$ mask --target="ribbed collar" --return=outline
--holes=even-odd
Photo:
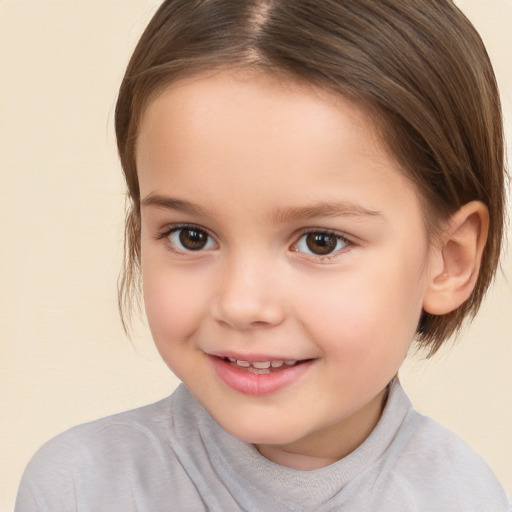
[[[210,479],[205,473],[213,472],[229,493],[242,508],[249,510],[251,503],[259,503],[266,510],[272,510],[277,495],[282,511],[286,505],[291,510],[317,510],[321,504],[325,504],[341,493],[354,479],[363,474],[380,459],[390,445],[412,406],[400,384],[395,380],[390,383],[389,395],[381,419],[369,437],[353,452],[339,461],[324,468],[310,471],[299,471],[273,463],[261,455],[253,446],[234,437],[223,429],[182,384],[173,395],[172,413],[176,439],[181,440],[179,449],[183,454],[182,460],[197,467],[190,468],[189,475],[197,475],[198,480],[204,478],[203,484],[207,487]]]

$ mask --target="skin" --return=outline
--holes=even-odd
[[[348,100],[308,87],[246,71],[225,71],[215,74],[205,74],[173,84],[150,103],[144,115],[137,144],[137,161],[142,203],[141,249],[144,296],[148,320],[157,348],[167,364],[211,414],[230,433],[256,446],[266,458],[283,465],[304,470],[320,468],[343,458],[363,442],[379,420],[389,382],[395,376],[408,351],[435,273],[442,274],[443,258],[428,243],[418,194],[379,141],[366,114]],[[211,356],[230,353],[260,362],[271,359],[312,360],[299,377],[279,391],[255,397],[230,388],[215,373]],[[337,235],[335,248],[329,255],[314,255],[305,242],[307,230]],[[191,225],[209,237],[203,250],[188,251],[180,242],[181,225]]]

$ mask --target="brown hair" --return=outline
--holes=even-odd
[[[159,8],[143,34],[132,56],[120,88],[115,120],[119,153],[128,189],[129,199],[125,237],[125,263],[119,286],[120,307],[125,330],[133,298],[140,290],[140,202],[135,153],[139,124],[148,102],[173,81],[209,69],[221,67],[253,67],[325,88],[349,98],[368,109],[375,118],[384,142],[401,167],[402,172],[414,181],[423,202],[428,232],[433,234],[441,219],[445,219],[470,200],[481,200],[489,209],[490,229],[476,286],[470,298],[454,312],[440,316],[423,313],[416,340],[433,354],[449,336],[459,329],[465,317],[475,315],[498,266],[504,221],[504,140],[499,96],[493,70],[484,46],[476,30],[450,0],[176,0],[167,0]]]

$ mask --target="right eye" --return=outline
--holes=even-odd
[[[186,226],[186,227],[173,228],[167,237],[173,247],[179,251],[184,252],[191,252],[212,249],[217,247],[216,243],[206,231],[194,226]]]

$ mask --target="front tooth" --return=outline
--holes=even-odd
[[[266,362],[253,362],[252,365],[254,368],[259,369],[265,369],[270,368],[271,364],[272,363],[268,361]]]
[[[295,360],[286,360],[285,359],[284,364],[291,366],[296,364],[298,362]]]
[[[236,361],[236,358],[228,357],[229,361],[233,363],[236,363],[237,359]]]
[[[251,363],[247,361],[244,361],[236,360],[236,364],[239,366],[249,368],[247,367],[251,366]]]
[[[272,367],[275,368],[281,367],[284,363],[284,361],[280,360],[282,361],[272,361],[271,364]]]

